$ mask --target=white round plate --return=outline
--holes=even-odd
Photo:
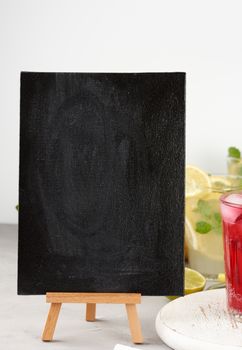
[[[167,345],[176,350],[242,350],[242,323],[238,322],[228,313],[226,305],[226,293],[225,289],[212,290],[196,293],[179,298],[165,305],[159,312],[156,319],[156,329],[159,336]]]

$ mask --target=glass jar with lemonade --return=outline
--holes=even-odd
[[[222,235],[222,223],[219,199],[223,193],[235,190],[242,189],[241,181],[241,177],[228,175],[211,175],[194,166],[186,166],[186,187],[185,220],[185,237],[188,250],[188,258],[190,267],[200,272],[208,277],[213,277],[224,271],[223,242]]]
[[[227,164],[228,173],[231,175],[235,175],[242,176],[242,162],[241,153],[239,149],[235,147],[229,147],[228,151]]]

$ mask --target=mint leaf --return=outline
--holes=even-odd
[[[214,214],[214,218],[218,225],[221,225],[222,220],[221,215],[219,212],[215,212]]]
[[[238,171],[238,175],[241,176],[242,176],[242,167],[239,167]]]
[[[203,234],[205,234],[212,230],[212,226],[208,223],[204,221],[200,221],[196,223],[196,229],[195,227],[196,232]]]
[[[200,199],[199,199],[197,203],[197,208],[200,213],[207,218],[210,218],[211,216],[211,209],[209,204],[208,201],[207,201]]]
[[[241,156],[240,150],[238,148],[234,147],[229,147],[228,152],[228,156],[234,158],[240,158]]]
[[[222,234],[222,218],[220,213],[219,212],[215,212],[213,215],[213,228],[217,233]]]

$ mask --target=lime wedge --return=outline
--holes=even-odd
[[[204,276],[197,271],[194,270],[186,267],[185,270],[185,288],[184,293],[185,295],[197,292],[204,290],[206,282],[206,280]],[[177,296],[168,296],[166,297],[170,300],[173,300],[177,298]]]
[[[185,294],[190,294],[196,292],[202,291],[204,289],[206,282],[206,280],[204,276],[197,271],[194,270],[189,268],[185,268]]]

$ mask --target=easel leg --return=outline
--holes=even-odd
[[[136,305],[134,304],[126,304],[126,309],[128,317],[131,336],[133,343],[139,344],[143,343],[143,339],[140,321],[137,314]]]
[[[95,321],[96,315],[96,304],[94,303],[87,303],[86,306],[86,321]]]
[[[51,341],[53,338],[54,333],[60,310],[62,304],[60,303],[51,303],[50,309],[49,312],[45,326],[42,336],[42,340],[45,341]]]

